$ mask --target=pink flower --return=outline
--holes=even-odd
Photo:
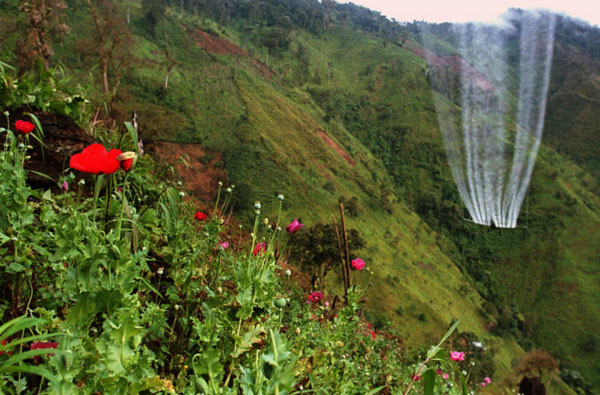
[[[66,192],[67,190],[68,192],[68,183],[67,181],[63,181],[62,185],[61,186],[62,190]]]
[[[365,262],[361,259],[360,258],[356,258],[350,263],[352,263],[352,267],[356,270],[363,270],[365,266]]]
[[[454,361],[464,361],[465,354],[464,352],[452,351],[451,352],[451,360]]]
[[[487,383],[483,382],[479,384],[482,386],[480,387],[484,387],[487,385],[485,384]]]
[[[487,384],[491,384],[491,379],[489,377],[485,377],[484,380],[485,383]]]
[[[444,373],[442,376],[443,379],[446,380],[450,377],[449,376],[447,373]]]
[[[218,247],[219,247],[223,250],[227,249],[229,246],[229,245],[228,241],[218,242]]]
[[[310,304],[311,303],[318,303],[324,297],[323,293],[316,291],[308,295],[307,298],[306,302]]]
[[[288,233],[292,233],[292,234],[296,232],[303,227],[304,227],[304,224],[300,223],[299,223],[298,219],[294,219],[286,228],[286,230]]]
[[[443,374],[443,373],[442,369],[438,368],[436,371],[436,374],[439,375]]]
[[[20,132],[24,134],[28,134],[33,131],[35,127],[34,124],[28,121],[17,120],[15,123],[15,129]]]
[[[266,243],[262,242],[256,244],[253,251],[253,256],[255,256],[259,254],[263,255],[266,251]]]

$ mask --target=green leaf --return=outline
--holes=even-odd
[[[379,387],[378,387],[371,390],[364,395],[373,395],[377,393],[388,386],[384,385]]]
[[[424,381],[424,395],[433,395],[435,386],[436,372],[432,369],[427,369],[423,375]]]
[[[466,381],[465,376],[462,374],[460,374],[461,381],[461,385],[462,393],[464,395],[468,395],[468,393]]]

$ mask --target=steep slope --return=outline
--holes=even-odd
[[[523,214],[527,229],[493,231],[462,220],[466,216],[447,167],[426,67],[419,45],[408,36],[369,28],[378,18],[358,18],[361,28],[349,23],[348,6],[313,25],[306,14],[302,27],[282,21],[259,22],[246,20],[242,13],[231,12],[232,23],[201,8],[198,16],[188,10],[168,8],[161,22],[150,26],[140,2],[132,2],[129,29],[134,34],[136,63],[123,72],[113,100],[115,117],[125,120],[136,109],[143,139],[158,145],[166,141],[163,157],[176,162],[179,151],[195,156],[191,162],[226,167],[226,182],[236,185],[233,203],[240,217],[251,221],[253,200],[260,200],[268,217],[276,215],[276,194],[285,193],[284,217],[301,217],[307,225],[330,222],[340,197],[357,197],[361,214],[347,221],[367,239],[367,247],[361,253],[373,274],[367,304],[367,316],[380,323],[387,321],[400,333],[407,348],[416,348],[439,339],[451,321],[462,316],[461,331],[472,332],[492,348],[500,377],[509,372],[522,352],[513,337],[524,347],[537,346],[549,350],[567,366],[581,371],[596,388],[600,386],[598,333],[599,286],[597,282],[600,206],[597,181],[577,165],[592,167],[598,156],[589,130],[571,147],[561,133],[579,134],[554,125],[594,121],[595,79],[565,76],[568,66],[555,68],[548,111],[548,145],[541,150]],[[84,7],[69,8],[72,35],[56,48],[57,57],[67,65],[78,82],[87,81],[88,70],[98,59],[77,55],[78,39],[88,34],[89,11]],[[586,59],[581,51],[559,41],[554,64],[564,64],[574,53],[577,59]],[[329,273],[327,291],[341,294],[334,270]],[[585,159],[575,164],[562,157],[566,151],[574,161],[589,141]],[[588,77],[599,73],[595,62],[584,61]],[[196,143],[188,152],[182,144],[176,152],[167,148],[173,144]],[[452,44],[439,37],[438,44],[452,54]],[[359,272],[356,280],[365,284],[371,275]],[[217,177],[202,188],[215,190]],[[586,103],[575,106],[577,97]]]

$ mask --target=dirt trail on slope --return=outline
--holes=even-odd
[[[321,130],[316,130],[316,132],[319,136],[327,145],[335,150],[349,165],[354,166],[355,162],[353,158],[338,144],[330,137]]]
[[[266,65],[254,58],[247,52],[238,46],[227,40],[210,33],[195,28],[191,33],[197,45],[206,52],[221,55],[233,55],[248,58],[255,67],[261,76],[266,79],[270,79],[273,77],[273,73]]]

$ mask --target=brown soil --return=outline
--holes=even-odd
[[[317,130],[316,132],[327,145],[337,151],[337,152],[349,165],[354,166],[355,162],[351,156],[338,144],[330,137],[321,130]]]
[[[28,171],[28,183],[35,188],[58,188],[58,181],[63,172],[69,165],[69,158],[73,155],[94,142],[92,138],[72,120],[63,116],[38,111],[34,111],[41,124],[44,134],[44,146],[43,151],[38,141],[31,137],[27,140],[34,148],[27,153],[32,157],[25,162],[25,167]],[[24,110],[20,109],[11,113],[11,128],[14,132],[14,122],[20,119],[29,121],[30,117],[23,115]],[[92,176],[77,172],[78,177],[89,178]],[[5,120],[0,120],[0,127],[7,127]],[[26,140],[17,132],[18,139]],[[48,178],[37,173],[45,174]]]
[[[462,73],[469,79],[475,80],[479,87],[485,90],[493,90],[493,87],[489,81],[476,69],[459,55],[439,56],[428,50],[422,47],[418,44],[409,40],[405,46],[406,49],[423,58],[430,64],[443,68],[447,65],[453,74],[460,74]]]
[[[217,152],[205,150],[201,145],[195,144],[186,144],[170,142],[154,142],[147,147],[147,151],[154,156],[158,161],[171,164],[175,169],[178,177],[193,197],[202,200],[215,200],[218,189],[218,181],[223,181],[226,185],[226,173],[222,167],[216,165],[221,159],[221,154]],[[180,158],[185,159],[186,165]]]
[[[192,36],[198,46],[206,52],[221,55],[232,55],[249,58],[250,62],[254,65],[259,74],[264,78],[269,79],[273,77],[273,72],[261,62],[251,57],[249,53],[245,51],[241,48],[227,40],[216,36],[198,29],[192,30]]]

